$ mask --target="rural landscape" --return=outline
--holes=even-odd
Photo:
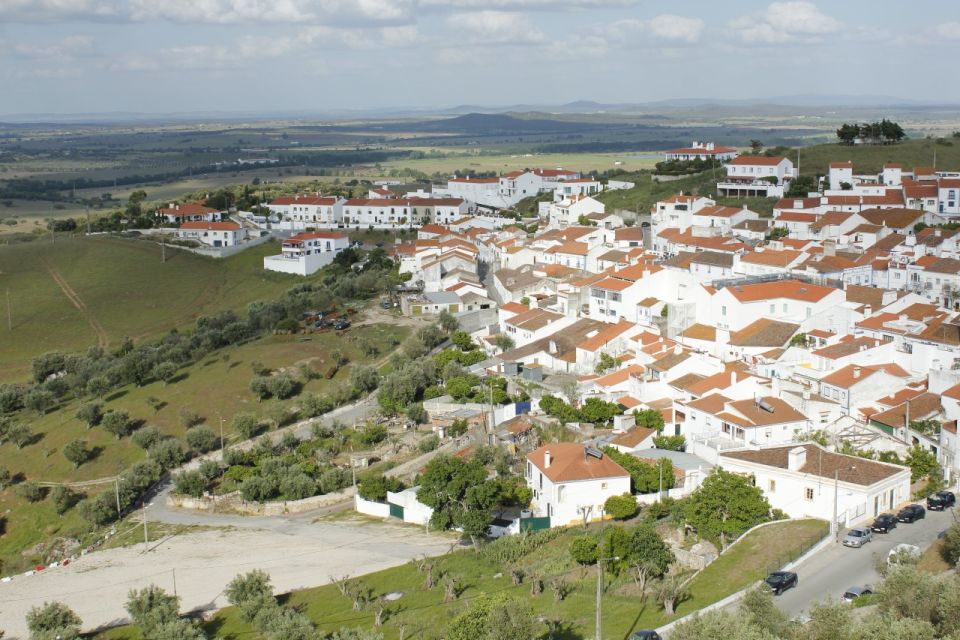
[[[558,3],[291,2],[269,7],[232,0],[157,5],[100,0],[0,7],[0,55],[13,90],[0,100],[0,638],[27,640],[854,640],[946,640],[960,637],[960,524],[956,520],[960,473],[960,97],[945,86],[960,20],[952,6],[921,22],[903,8],[758,0],[723,14],[711,3]],[[846,74],[837,63],[859,57],[890,62]],[[897,91],[891,75],[936,87],[934,92]]]

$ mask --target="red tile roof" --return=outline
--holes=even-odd
[[[605,454],[600,459],[585,454],[585,445],[578,443],[551,443],[535,450],[526,456],[528,460],[553,482],[583,481],[596,479],[629,477],[629,473]],[[551,462],[548,468],[545,464],[545,455],[548,451],[550,454]]]

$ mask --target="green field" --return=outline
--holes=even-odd
[[[911,170],[915,167],[934,167],[934,152],[936,156],[935,168],[939,170],[960,170],[960,139],[946,138],[939,143],[930,139],[907,140],[896,145],[858,145],[850,146],[833,143],[800,148],[800,168],[803,175],[827,175],[829,162],[853,161],[855,173],[879,173],[884,163],[891,162],[903,164],[906,170]],[[797,154],[789,154],[796,167]]]
[[[463,152],[450,154],[448,150],[443,150],[445,155],[420,159],[395,160],[381,163],[381,171],[371,170],[362,171],[361,175],[386,175],[389,169],[400,169],[407,168],[431,175],[435,173],[451,174],[455,171],[496,172],[500,173],[527,168],[561,168],[577,170],[582,172],[621,169],[628,171],[638,171],[642,169],[652,169],[656,162],[662,160],[662,154],[654,152],[632,153],[571,153],[567,154],[539,153],[496,154]],[[432,151],[429,149],[419,149],[423,151]]]
[[[160,247],[154,243],[104,236],[85,238],[58,238],[52,243],[47,239],[0,248],[0,300],[3,321],[0,325],[0,382],[21,380],[28,374],[31,357],[53,350],[80,351],[104,339],[113,344],[125,336],[140,340],[191,324],[199,316],[229,309],[241,311],[252,301],[273,297],[301,280],[295,276],[265,271],[262,267],[262,256],[278,252],[277,244],[266,243],[221,261],[168,247],[166,263],[161,262]],[[5,292],[9,291],[13,328],[7,329]],[[54,272],[76,295],[73,302],[55,278]]]
[[[458,551],[441,559],[440,568],[457,577],[465,587],[458,601],[446,604],[442,602],[442,588],[423,591],[424,576],[409,564],[364,576],[362,580],[377,597],[397,591],[404,595],[393,604],[381,630],[387,640],[399,638],[398,620],[407,620],[407,638],[440,637],[450,620],[480,594],[506,593],[510,598],[528,601],[536,616],[561,620],[567,625],[564,637],[575,638],[593,637],[596,577],[592,567],[584,574],[570,562],[567,550],[570,539],[581,532],[571,530],[519,562],[522,566],[545,568],[544,582],[561,575],[573,588],[563,601],[556,602],[548,586],[538,597],[531,596],[528,581],[515,588],[503,567],[486,560],[472,551]],[[765,574],[772,562],[798,552],[823,535],[825,527],[821,520],[786,521],[758,529],[733,548],[705,570],[690,583],[691,598],[678,605],[677,616],[685,615],[746,587]],[[624,639],[635,629],[660,627],[670,620],[654,602],[638,600],[629,578],[623,577],[614,581],[603,596],[603,637]],[[370,628],[373,624],[373,614],[367,611],[354,612],[349,600],[341,596],[334,584],[281,596],[280,601],[305,613],[321,631],[329,633],[344,627]],[[205,627],[211,638],[237,638],[258,637],[251,625],[242,621],[234,608],[219,611]],[[96,636],[98,640],[136,640],[141,636],[132,628],[118,628]]]
[[[254,360],[275,371],[285,370],[299,378],[299,365],[304,364],[323,374],[330,368],[329,353],[337,348],[353,363],[372,362],[362,353],[361,344],[376,344],[381,354],[374,360],[377,364],[391,351],[391,346],[406,336],[408,327],[390,324],[374,324],[355,327],[342,337],[331,331],[306,336],[290,335],[270,336],[242,345],[224,349],[182,370],[172,383],[166,385],[160,382],[120,388],[105,398],[105,409],[126,410],[133,419],[159,428],[163,434],[182,438],[186,430],[180,419],[181,408],[198,413],[215,432],[219,432],[221,416],[227,442],[238,439],[231,427],[231,418],[238,412],[251,412],[269,419],[279,407],[296,408],[297,398],[282,403],[274,399],[258,402],[248,389]],[[128,437],[118,440],[100,427],[89,429],[74,416],[80,402],[72,400],[44,416],[25,411],[18,418],[27,421],[39,440],[18,451],[11,442],[0,446],[0,465],[22,479],[47,482],[81,482],[114,476],[146,456]],[[18,556],[24,549],[54,535],[65,535],[83,531],[87,528],[72,509],[61,519],[55,514],[50,500],[28,505],[9,488],[0,492],[0,512],[6,512],[6,534],[0,537],[0,559],[8,568],[37,561]],[[74,469],[61,452],[65,444],[77,438],[86,440],[86,449],[97,451],[96,458]],[[322,376],[304,383],[303,392],[325,393],[338,386],[348,385],[352,364],[347,364],[330,381]],[[92,493],[110,489],[108,485],[91,488]],[[159,407],[155,412],[149,400]]]

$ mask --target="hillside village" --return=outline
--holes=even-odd
[[[436,425],[471,412],[488,423],[488,433],[515,440],[523,425],[552,419],[539,399],[557,397],[574,408],[594,399],[617,406],[611,430],[568,419],[582,436],[582,447],[545,445],[529,453],[527,479],[535,494],[529,517],[548,518],[553,526],[579,521],[588,507],[591,519],[602,519],[605,500],[624,491],[621,466],[583,454],[609,445],[647,462],[668,455],[677,478],[671,497],[690,494],[713,466],[754,475],[773,506],[792,516],[833,519],[840,528],[860,523],[911,499],[911,472],[901,465],[858,460],[855,456],[905,461],[917,446],[936,455],[947,481],[960,472],[957,435],[960,401],[960,264],[954,216],[960,215],[960,173],[887,163],[880,174],[859,174],[850,162],[831,163],[813,193],[784,197],[797,173],[789,157],[738,155],[735,149],[697,142],[664,154],[667,161],[718,159],[726,172],[715,185],[721,195],[776,197],[772,216],[718,203],[709,196],[681,193],[657,202],[647,219],[609,210],[595,196],[605,190],[632,188],[630,183],[597,180],[566,169],[529,169],[491,178],[454,177],[431,192],[395,193],[385,186],[371,188],[367,198],[349,199],[312,194],[278,198],[267,205],[273,216],[261,224],[289,231],[281,256],[264,258],[268,270],[297,262],[296,273],[314,272],[346,248],[349,229],[417,229],[416,240],[393,244],[391,251],[407,284],[396,293],[402,314],[425,317],[454,313],[488,356],[470,371],[481,376],[504,376],[529,392],[530,402],[493,411],[480,405],[459,406],[447,396],[424,403]],[[507,217],[520,199],[543,195],[536,218]],[[656,411],[658,432],[635,425],[634,414]],[[655,447],[653,435],[677,436],[684,444],[668,451]],[[818,487],[834,480],[842,487],[837,503]]]

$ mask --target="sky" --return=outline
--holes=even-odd
[[[459,105],[561,104],[582,99],[614,104],[685,98],[740,99],[800,94],[881,95],[936,102],[960,102],[960,83],[953,81],[960,52],[960,1],[879,2],[875,0],[812,1],[622,0],[0,0],[0,114],[125,112],[164,113],[212,111],[268,112],[398,108],[442,109]]]

